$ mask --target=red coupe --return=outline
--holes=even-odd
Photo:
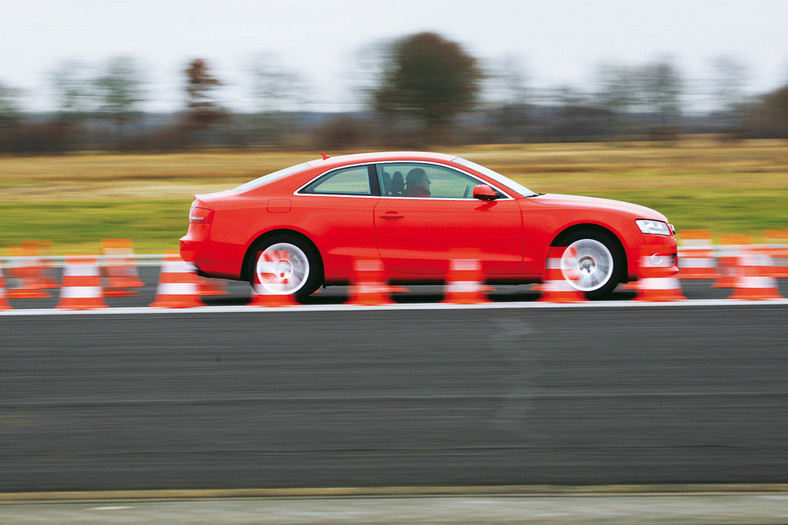
[[[676,233],[663,215],[647,207],[611,200],[565,195],[536,193],[490,169],[453,155],[417,152],[391,152],[328,157],[293,166],[255,179],[231,190],[196,196],[190,211],[188,233],[180,239],[181,257],[195,263],[201,275],[259,283],[262,293],[292,293],[302,299],[322,285],[348,284],[355,259],[374,258],[382,261],[389,283],[443,283],[452,258],[479,258],[488,283],[531,283],[543,281],[549,246],[575,247],[560,263],[569,283],[592,299],[608,295],[618,284],[636,278],[641,245],[657,246],[659,255],[670,258],[677,273]]]

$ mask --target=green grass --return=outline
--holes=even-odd
[[[137,253],[159,253],[178,249],[178,239],[186,232],[188,209],[194,194],[226,189],[278,169],[320,157],[316,152],[200,152],[168,155],[80,155],[57,157],[0,157],[0,255],[7,255],[7,248],[25,241],[51,241],[53,254],[98,253],[102,238],[132,238]],[[788,229],[788,145],[783,141],[753,141],[723,145],[710,140],[685,140],[670,148],[648,143],[606,144],[543,144],[470,146],[448,152],[464,156],[507,175],[535,191],[595,196],[626,201],[650,207],[664,213],[677,229],[710,229],[715,237],[730,234],[748,234],[758,240],[766,229]]]
[[[747,190],[727,189],[693,189],[689,190],[635,191],[590,192],[585,194],[592,196],[616,199],[643,205],[658,210],[666,216],[678,231],[685,229],[710,229],[717,241],[721,235],[740,234],[752,235],[756,242],[762,238],[765,229],[788,229],[788,188],[772,188],[762,189],[756,188]]]
[[[51,240],[53,254],[68,254],[99,253],[101,240],[107,238],[132,238],[136,253],[159,253],[178,250],[178,238],[185,234],[188,226],[188,211],[191,203],[190,199],[161,199],[118,201],[74,201],[0,202],[0,254],[6,247],[19,245],[22,241],[37,240]]]

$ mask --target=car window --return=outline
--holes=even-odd
[[[462,199],[463,198],[472,199],[472,189],[475,185],[482,184],[480,180],[448,167],[433,164],[404,162],[402,163],[386,163],[378,164],[377,168],[380,185],[383,195],[398,197],[420,197]]]
[[[489,177],[493,180],[501,184],[525,197],[534,196],[537,194],[524,186],[488,168],[462,158],[458,157],[451,160],[457,163],[470,168]]]
[[[306,170],[310,167],[306,162],[298,165],[286,168],[258,178],[243,184],[235,188],[234,191],[238,192],[242,192],[253,189],[295,173]]]
[[[360,195],[371,195],[368,166],[356,166],[347,168],[331,171],[310,184],[302,190],[302,193],[317,194]]]

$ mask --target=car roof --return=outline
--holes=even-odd
[[[456,155],[451,155],[431,152],[411,151],[392,151],[390,152],[379,152],[344,155],[322,159],[316,159],[307,163],[312,167],[321,167],[326,168],[350,164],[368,162],[403,161],[441,161],[446,162],[456,158]]]

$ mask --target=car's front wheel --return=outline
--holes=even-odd
[[[321,285],[322,271],[320,257],[312,245],[298,237],[285,235],[276,235],[257,242],[252,249],[248,270],[249,281],[259,294],[295,295],[297,299],[302,300],[316,290]]]
[[[569,284],[574,288],[584,293],[588,299],[596,299],[606,297],[614,290],[621,280],[625,264],[625,258],[619,245],[612,236],[603,232],[591,230],[584,230],[570,234],[559,239],[555,244],[567,248],[563,253],[560,264],[562,272]]]

